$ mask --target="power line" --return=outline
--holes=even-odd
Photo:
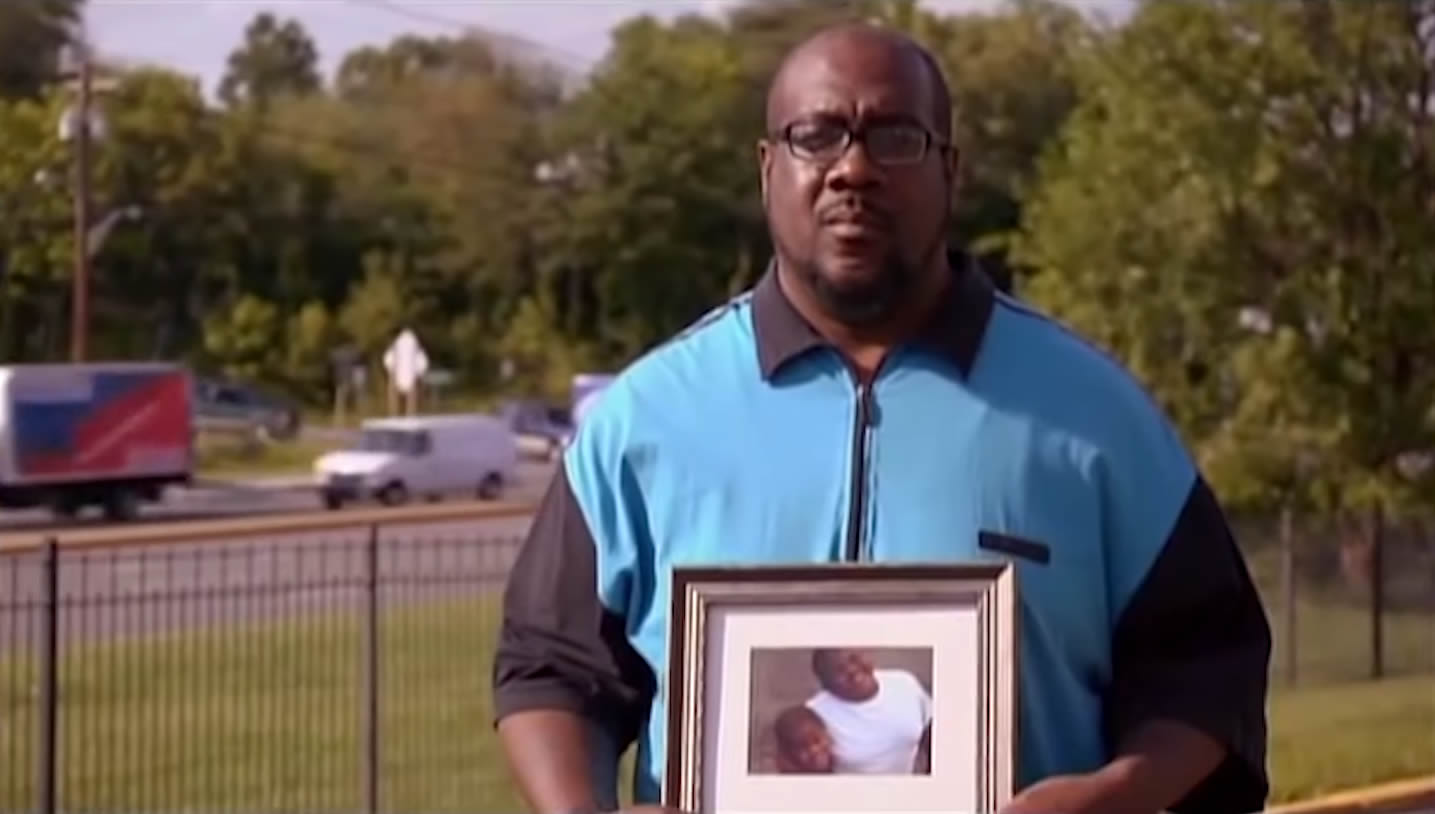
[[[384,0],[344,0],[350,4],[388,12],[417,21],[431,23],[455,29],[467,31],[478,27],[478,26],[448,17],[435,14]]]
[[[252,123],[256,134],[265,139],[292,147],[317,147],[331,149],[357,156],[370,156],[389,165],[406,167],[424,174],[451,177],[455,172],[471,176],[493,174],[493,167],[480,167],[449,155],[423,150],[409,150],[402,153],[370,140],[347,138],[339,134],[322,133],[290,128],[266,119]],[[384,0],[342,0],[352,5],[393,14],[417,21],[443,26],[480,39],[486,34],[507,39],[512,43],[554,53],[576,60],[580,57],[518,35],[492,29]],[[397,99],[366,99],[366,104],[377,104],[382,107],[397,108],[403,105]],[[124,54],[108,53],[110,59],[125,60]]]
[[[467,34],[486,35],[508,41],[532,50],[541,55],[545,53],[555,55],[570,63],[566,67],[578,70],[585,70],[591,59],[547,43],[542,43],[512,32],[436,14],[431,12],[401,5],[391,0],[344,0],[350,4],[386,12],[413,20],[442,26]]]

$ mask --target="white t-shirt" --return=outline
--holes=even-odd
[[[922,735],[932,716],[932,699],[914,675],[904,670],[880,669],[875,671],[879,690],[872,698],[861,702],[846,701],[822,689],[807,701],[807,706],[824,719],[832,739],[836,772],[862,774],[908,774],[912,772]]]

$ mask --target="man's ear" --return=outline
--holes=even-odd
[[[947,151],[943,161],[943,171],[947,181],[950,192],[950,197],[954,200],[960,189],[960,185],[962,165],[962,157],[960,151],[955,147],[951,147]]]
[[[769,177],[773,155],[772,145],[765,139],[760,139],[756,146],[759,161],[760,183],[760,191],[762,203],[766,208],[768,201]]]

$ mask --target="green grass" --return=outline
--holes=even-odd
[[[1417,674],[1384,680],[1310,687],[1276,692],[1271,702],[1271,749],[1274,792],[1279,801],[1303,799],[1345,788],[1428,774],[1435,770],[1435,674]]]
[[[224,477],[297,475],[311,472],[315,458],[335,448],[332,443],[300,440],[282,441],[248,445],[236,442],[233,438],[202,437],[197,445],[198,472],[205,477]]]
[[[62,805],[70,810],[149,811],[310,811],[360,807],[361,793],[362,640],[356,615],[335,615],[70,649],[62,660]],[[491,599],[437,602],[388,612],[382,628],[382,792],[384,809],[424,813],[520,811],[490,726],[489,673],[498,607]],[[1276,690],[1271,707],[1274,796],[1279,802],[1339,788],[1427,773],[1435,750],[1435,672],[1373,682],[1351,682]],[[29,660],[0,661],[0,810],[26,810],[34,799],[35,672]],[[1312,624],[1311,643],[1345,649],[1359,624],[1346,610],[1310,610],[1320,621]],[[1430,618],[1392,617],[1391,639],[1412,647],[1430,640]]]
[[[288,811],[361,807],[362,637],[358,617],[347,615],[243,627],[75,649],[62,666],[63,805],[70,809],[153,810],[182,808]],[[488,653],[492,652],[496,606],[490,602],[443,602],[389,613],[382,627],[382,784],[385,808],[428,812],[517,810],[490,728]],[[14,661],[0,669],[0,810],[24,810],[32,798],[33,671]]]
[[[327,405],[323,407],[309,406],[302,410],[304,426],[356,428],[365,420],[390,416],[389,405],[380,385],[374,392],[366,393],[362,404],[356,409],[352,402],[346,404],[342,415],[336,416],[332,406]],[[449,392],[436,399],[432,394],[425,394],[418,406],[423,413],[462,412],[492,412],[509,397],[507,393],[461,392]]]

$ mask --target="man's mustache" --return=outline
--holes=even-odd
[[[867,199],[846,199],[829,205],[819,210],[819,222],[823,225],[834,223],[858,223],[885,229],[892,225],[893,219],[889,210],[880,204]]]

